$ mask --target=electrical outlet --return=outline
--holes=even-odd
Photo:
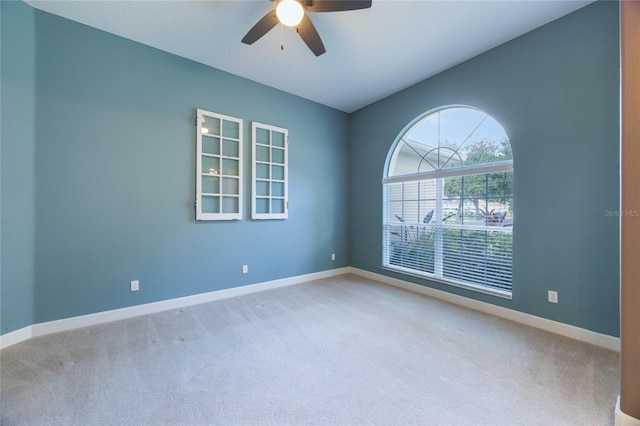
[[[247,274],[248,272],[248,265],[243,265],[242,268],[242,272],[243,274]]]
[[[335,253],[332,253],[331,256],[331,260],[334,261],[335,261],[336,257]]]
[[[139,289],[139,280],[134,280],[130,282],[130,291],[138,291]]]
[[[548,302],[553,303],[558,303],[558,295],[557,291],[550,291],[549,289],[548,294]]]

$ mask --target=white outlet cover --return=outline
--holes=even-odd
[[[551,303],[558,303],[558,295],[557,291],[548,291],[548,301]]]
[[[135,280],[130,282],[130,290],[133,291],[138,291],[139,289],[139,280]]]
[[[242,273],[244,274],[248,273],[248,265],[243,265],[242,268]]]

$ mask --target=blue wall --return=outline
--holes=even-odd
[[[605,210],[616,211],[619,204],[619,107],[618,2],[598,2],[540,28],[414,86],[352,114],[350,120],[349,180],[350,184],[350,262],[352,266],[395,277],[613,336],[619,336],[619,242],[617,217],[605,215]],[[505,128],[513,147],[515,204],[513,300],[509,301],[437,283],[392,273],[381,269],[382,177],[385,160],[392,142],[411,120],[428,110],[450,104],[464,104],[478,107],[496,118]],[[547,290],[558,290],[559,305],[547,303]]]
[[[1,218],[0,329],[2,333],[33,324],[34,273],[35,251],[35,92],[34,88],[36,59],[35,40],[35,19],[34,10],[19,3],[1,2],[1,55],[2,59],[1,72]]]
[[[22,3],[2,2],[2,18],[13,25],[2,29],[2,61],[21,79],[13,84],[12,74],[3,72],[2,171],[2,209],[3,289],[2,334],[25,325],[347,266],[347,114],[259,84],[44,12],[37,11]],[[196,107],[245,119],[244,222],[195,222],[195,111]],[[288,220],[250,221],[250,124],[252,120],[288,128],[291,137],[289,183],[290,208]],[[30,110],[14,123],[7,112],[17,106]],[[35,63],[25,63],[24,45],[37,55]],[[129,280],[140,279],[140,292],[129,292]],[[16,88],[5,103],[6,85]],[[242,275],[242,264],[249,264],[249,274]],[[330,253],[336,253],[338,260],[331,262]]]
[[[603,212],[619,208],[618,4],[598,2],[386,99],[349,115],[264,86],[34,9],[21,2],[0,2],[2,15],[1,284],[1,334],[41,322],[319,271],[348,265],[396,277],[610,335],[618,336],[618,220]],[[407,123],[427,110],[449,104],[471,104],[489,113],[505,127],[514,150],[516,211],[513,300],[509,301],[381,270],[381,180],[387,151]],[[290,215],[286,221],[252,221],[247,201],[242,222],[194,222],[195,112],[196,107],[244,118],[247,154],[251,119],[290,129]],[[545,302],[548,288],[559,291],[559,305]],[[250,168],[245,166],[245,202],[250,190]],[[129,280],[140,279],[141,291],[129,293]],[[241,275],[241,264],[249,264],[250,274]],[[335,251],[338,261],[329,261]]]

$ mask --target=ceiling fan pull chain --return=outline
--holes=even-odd
[[[281,28],[281,51],[285,50],[284,49],[284,25],[281,24],[280,26]]]

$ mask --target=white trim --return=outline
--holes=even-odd
[[[514,169],[512,160],[506,160],[504,161],[468,166],[459,168],[455,168],[408,174],[383,178],[382,183],[384,184],[415,181],[424,180],[429,180],[454,176],[464,176],[477,174],[494,173],[502,171],[510,171]]]
[[[492,288],[447,278],[442,278],[426,273],[421,274],[412,269],[394,265],[384,266],[381,268],[394,272],[413,276],[421,279],[425,279],[456,287],[462,288],[510,300],[512,299],[512,292]]]
[[[349,273],[438,299],[471,309],[544,330],[618,352],[620,351],[620,339],[588,330],[468,298],[375,273],[352,267],[345,267],[243,286],[178,298],[69,318],[32,325],[0,336],[0,349],[43,335],[130,318],[142,315],[165,311],[267,290],[298,284],[314,280],[333,277]],[[619,426],[640,426],[634,423],[623,423]]]
[[[351,273],[363,277],[438,299],[474,310],[482,312],[522,324],[537,328],[614,351],[620,352],[620,339],[574,326],[547,319],[518,311],[446,292],[421,285],[352,267],[348,267]]]
[[[117,309],[42,323],[32,325],[10,333],[0,336],[0,349],[25,341],[33,337],[37,337],[59,332],[125,319],[209,302],[263,291],[303,283],[310,281],[342,275],[349,273],[349,268],[339,268],[286,278],[214,291],[200,294]]]
[[[0,336],[0,350],[5,348],[29,339],[32,337],[32,326],[28,326],[5,334]]]
[[[628,415],[621,411],[620,406],[620,396],[617,397],[615,411],[615,415],[614,426],[640,426],[640,420]]]

